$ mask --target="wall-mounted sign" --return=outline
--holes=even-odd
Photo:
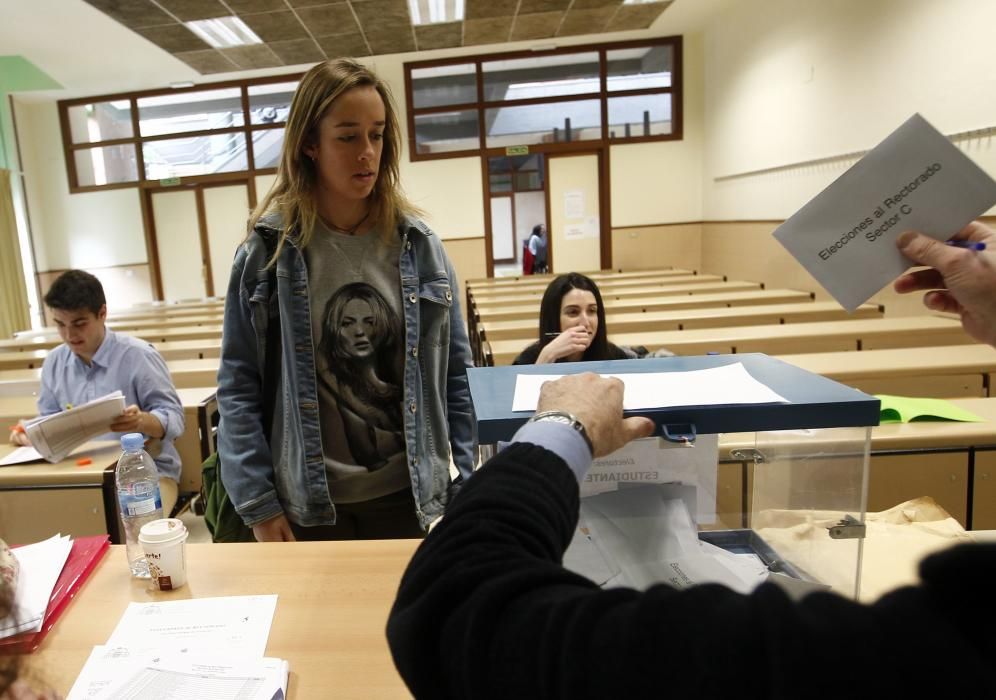
[[[529,155],[529,147],[525,145],[520,146],[512,146],[506,147],[505,152],[507,156],[514,156]]]

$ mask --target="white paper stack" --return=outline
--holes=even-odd
[[[289,667],[287,661],[263,656],[277,600],[275,595],[206,598],[152,603],[131,603],[106,644],[95,647],[70,692],[67,700],[143,700],[149,697],[178,698],[199,698],[205,700],[272,700],[286,697]]]
[[[107,433],[110,425],[125,409],[125,399],[120,390],[81,405],[58,413],[36,418],[23,423],[24,429],[33,446],[42,457],[50,462],[54,463],[62,460],[73,450],[92,438]]]
[[[9,615],[0,621],[0,639],[24,632],[38,632],[41,628],[52,593],[72,548],[72,539],[67,536],[56,535],[44,541],[12,550],[19,564],[14,604]]]

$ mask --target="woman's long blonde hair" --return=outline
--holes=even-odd
[[[382,153],[376,182],[370,196],[369,220],[376,222],[385,237],[393,236],[401,215],[420,213],[404,196],[399,183],[401,140],[397,109],[387,85],[371,70],[352,59],[338,58],[315,65],[304,75],[292,99],[275,183],[249,217],[248,230],[249,234],[264,215],[273,212],[281,213],[283,230],[270,263],[277,259],[288,235],[295,235],[297,245],[302,248],[308,244],[318,218],[315,196],[318,174],[315,164],[304,152],[304,148],[318,142],[320,123],[335,99],[351,89],[366,86],[374,87],[382,98],[386,114]]]

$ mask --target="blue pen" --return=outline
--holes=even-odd
[[[983,242],[979,242],[959,240],[949,240],[945,243],[950,246],[972,250],[977,251],[982,251],[986,249],[986,244]]]

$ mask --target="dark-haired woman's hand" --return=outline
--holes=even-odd
[[[584,352],[591,343],[592,337],[584,326],[573,326],[565,330],[543,347],[537,359],[535,364],[544,364],[553,363],[563,358],[569,358],[573,355],[578,355]]]

